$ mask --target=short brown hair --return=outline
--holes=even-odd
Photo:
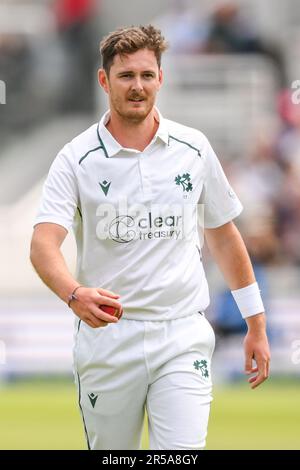
[[[151,25],[145,26],[133,26],[125,28],[120,28],[106,36],[100,43],[100,51],[102,58],[102,65],[107,74],[108,74],[114,58],[118,54],[122,55],[125,54],[130,54],[142,49],[148,49],[154,52],[159,68],[161,64],[161,54],[167,49],[168,45],[160,30]]]

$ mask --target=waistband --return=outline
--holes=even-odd
[[[192,316],[195,315],[201,315],[205,318],[205,312],[201,310],[192,310],[194,311],[184,312],[178,312],[178,314],[170,315],[165,315],[161,316],[157,314],[145,314],[141,315],[137,314],[129,314],[123,313],[123,315],[120,321],[124,320],[135,321],[149,321],[153,322],[166,321],[170,321]]]

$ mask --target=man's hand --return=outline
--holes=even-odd
[[[92,288],[80,287],[76,292],[76,296],[77,300],[72,300],[71,305],[70,305],[74,313],[83,321],[93,328],[104,327],[108,325],[108,323],[118,323],[118,318],[107,313],[100,309],[99,305],[108,305],[116,308],[122,311],[122,306],[118,301],[119,295],[107,290],[99,288]]]
[[[254,389],[266,380],[269,376],[270,356],[270,352],[267,335],[266,336],[265,319],[264,314],[260,314],[247,318],[248,331],[244,340],[245,362],[245,373],[249,375],[254,373],[255,375],[249,378],[248,382],[251,384],[251,388]],[[254,360],[257,365],[253,366],[253,360]]]

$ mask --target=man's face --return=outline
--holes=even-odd
[[[147,49],[143,49],[128,55],[116,55],[110,69],[108,78],[104,70],[99,70],[99,83],[109,95],[110,106],[111,110],[117,113],[123,120],[138,123],[144,120],[152,110],[155,103],[156,95],[162,83],[162,73],[158,66],[154,52]]]

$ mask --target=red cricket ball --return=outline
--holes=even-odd
[[[123,311],[119,311],[119,309],[111,306],[105,305],[100,305],[101,310],[102,310],[110,315],[115,316],[118,318],[121,318]]]

